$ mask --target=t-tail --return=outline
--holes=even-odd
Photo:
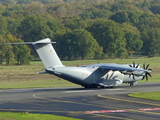
[[[37,52],[44,65],[46,69],[49,69],[57,67],[64,67],[64,66],[60,60],[52,45],[52,43],[56,43],[54,42],[50,42],[52,41],[48,38],[46,38],[35,42],[31,42],[17,43],[7,43],[10,44],[32,44]]]

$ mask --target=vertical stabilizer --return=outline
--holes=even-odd
[[[61,62],[51,43],[54,43],[48,38],[40,40],[36,42],[34,42],[32,43],[34,47],[42,61],[46,69],[51,68],[58,67],[62,67],[64,66]]]

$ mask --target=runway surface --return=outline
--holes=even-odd
[[[87,120],[143,120],[141,119],[150,120],[160,120],[160,102],[151,100],[142,99],[127,97],[127,93],[138,92],[160,91],[160,82],[156,83],[139,83],[135,86],[131,88],[128,84],[124,84],[111,89],[86,89],[79,87],[52,88],[46,88],[24,89],[0,89],[0,111],[7,112],[5,111],[16,112],[27,112],[32,113],[49,114],[58,115],[76,118]]]

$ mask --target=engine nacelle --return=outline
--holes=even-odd
[[[131,71],[133,72],[124,71],[120,72],[123,73],[125,75],[131,75],[140,76],[144,76],[147,71],[148,70],[143,70],[145,71]]]
[[[124,82],[120,79],[116,78],[115,79],[105,80],[100,80],[96,82],[99,82],[95,84],[99,84],[101,86],[108,87],[113,86],[117,86],[122,84]]]

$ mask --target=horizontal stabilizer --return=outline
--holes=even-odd
[[[45,71],[43,72],[37,72],[37,74],[44,74],[48,72]]]
[[[64,66],[61,62],[57,54],[52,45],[52,43],[57,43],[55,42],[50,42],[52,41],[48,38],[46,38],[35,42],[31,42],[17,43],[6,43],[9,44],[13,45],[16,44],[14,45],[21,44],[29,44],[33,45],[35,49],[42,61],[46,69],[57,67],[64,67]]]
[[[5,44],[10,44],[14,45],[15,44],[15,45],[20,44],[33,44],[31,45],[40,44],[48,44],[57,43],[55,42],[48,42],[42,41],[39,41],[35,42],[28,42],[18,43],[7,43]],[[50,38],[45,38],[48,39]]]
[[[33,44],[33,42],[26,42],[22,43],[5,43],[8,44],[14,44],[12,45],[16,44],[14,45],[21,44]]]

